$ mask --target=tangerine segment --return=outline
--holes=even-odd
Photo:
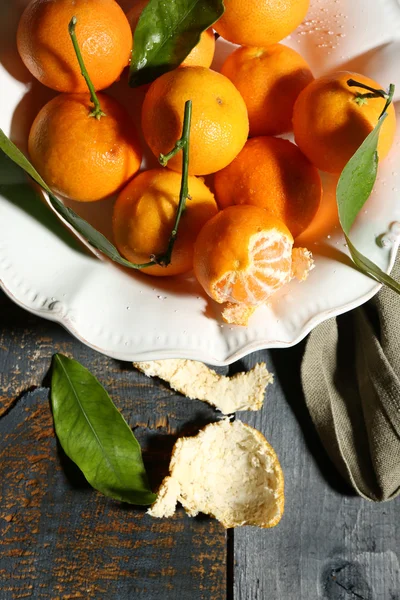
[[[318,78],[302,91],[295,104],[293,118],[293,128],[296,142],[302,151],[317,168],[330,173],[340,173],[355,152],[375,126],[385,104],[385,98],[371,98],[362,103],[357,102],[357,94],[366,92],[359,88],[347,86],[347,80],[352,79],[375,88],[382,88],[378,83],[362,75],[344,71]],[[381,160],[387,156],[393,143],[396,127],[396,119],[394,107],[390,105],[379,135],[378,153]]]
[[[66,197],[79,201],[89,202],[102,199],[118,191],[140,168],[142,154],[136,130],[133,123],[123,107],[114,99],[103,94],[98,95],[101,106],[106,115],[99,120],[89,117],[92,106],[89,94],[62,94],[57,96],[43,107],[37,116],[31,128],[28,143],[29,153],[34,166],[52,190]]]
[[[196,241],[194,255],[194,269],[196,277],[208,295],[220,304],[226,303],[222,316],[228,322],[245,325],[256,307],[263,303],[294,276],[305,279],[312,266],[312,257],[304,248],[295,255],[296,265],[293,265],[292,256],[293,237],[288,229],[280,220],[269,214],[264,209],[254,206],[243,205],[228,207],[207,222],[201,231]]]
[[[17,35],[18,50],[23,61],[34,77],[47,86],[61,92],[85,92],[87,88],[78,63],[68,30],[69,23],[73,16],[77,17],[76,34],[84,62],[96,90],[106,88],[116,81],[129,61],[132,47],[132,35],[128,21],[120,6],[113,0],[31,0],[21,17]]]
[[[258,206],[265,209],[272,215],[284,222],[295,238],[306,229],[313,219],[319,207],[322,195],[321,179],[317,170],[302,153],[297,146],[287,140],[271,137],[262,136],[250,139],[233,162],[214,176],[217,201],[222,208],[235,204],[246,204]]]
[[[244,46],[255,46],[266,47],[282,40],[298,27],[306,15],[309,7],[309,0],[225,0],[225,11],[223,15],[212,27],[224,38],[236,44]]]
[[[181,66],[197,66],[210,67],[215,53],[215,37],[212,27],[207,30],[202,32],[198,43],[191,51],[181,64]],[[148,3],[149,0],[138,0],[127,14],[127,17],[134,35],[134,33],[141,14]]]
[[[164,74],[152,83],[145,97],[142,114],[142,127],[145,139],[155,156],[168,153],[182,134],[185,101],[191,99],[193,103],[189,159],[189,173],[195,175],[206,175],[222,169],[234,159],[243,147],[246,141],[249,129],[247,111],[245,104],[240,94],[230,80],[219,73],[202,67],[183,67]],[[182,156],[180,151],[168,162],[168,167],[180,172],[182,168]]]
[[[278,230],[274,228],[254,234],[248,240],[248,264],[246,268],[232,270],[225,274],[213,284],[215,299],[220,302],[243,303],[255,306],[260,304],[282,285],[290,280],[291,264],[292,239],[284,235]]]
[[[282,44],[275,44],[265,48],[243,47],[236,50],[227,58],[220,72],[228,77],[234,84],[242,95],[248,109],[250,128],[250,136],[269,135],[276,135],[292,131],[292,118],[295,101],[300,93],[313,79],[309,65],[296,51]]]
[[[181,175],[166,169],[155,169],[141,173],[132,180],[120,194],[115,204],[113,216],[113,228],[115,243],[121,254],[130,261],[139,264],[149,262],[151,255],[163,254],[167,248],[171,232],[174,225],[181,184]],[[142,270],[146,274],[160,276],[177,275],[191,270],[193,266],[193,251],[195,239],[203,225],[219,211],[213,195],[201,179],[189,176],[189,198],[181,219],[177,238],[173,250],[171,264],[166,267],[156,265]]]

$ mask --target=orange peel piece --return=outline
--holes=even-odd
[[[182,505],[191,518],[201,512],[215,517],[226,528],[248,525],[269,528],[278,524],[284,512],[284,480],[281,466],[274,450],[259,431],[237,420],[232,422],[227,419],[208,425],[195,436],[178,439],[173,450],[168,475],[161,484],[156,501],[148,511],[149,515],[156,518],[171,517],[175,512],[178,500]]]
[[[308,277],[311,270],[315,268],[315,265],[312,254],[308,249],[304,248],[294,248],[292,252],[292,259],[291,276],[299,281],[305,281]]]
[[[149,377],[156,376],[168,382],[173,389],[192,399],[202,400],[212,405],[225,414],[230,414],[240,410],[259,410],[263,405],[266,387],[273,382],[273,376],[267,369],[265,363],[259,363],[247,372],[238,373],[230,377],[218,374],[201,362],[183,359],[165,359],[165,360],[145,362],[133,362],[135,367]]]

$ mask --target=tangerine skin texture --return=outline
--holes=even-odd
[[[96,90],[107,88],[120,77],[122,71],[129,63],[132,45],[132,35],[128,21],[120,6],[113,0],[32,0],[22,15],[17,32],[17,43],[20,56],[31,74],[43,84],[60,92],[80,93],[88,90],[85,81],[81,74],[79,66],[68,30],[69,23],[73,16],[77,16],[76,35],[85,65]]]
[[[299,94],[307,85],[313,81],[313,76],[307,62],[295,51],[288,47],[281,44],[275,44],[265,48],[241,47],[228,56],[220,72],[230,79],[242,95],[248,110],[250,129],[250,136],[269,135],[277,135],[291,131],[294,104]]]
[[[197,66],[210,67],[215,53],[215,37],[212,27],[207,30],[202,32],[201,34],[199,43],[193,48],[186,58],[181,64],[181,66]],[[148,0],[138,0],[126,15],[130,24],[133,35],[142,12],[148,3]]]
[[[220,289],[219,282],[233,271],[235,274],[246,273],[251,265],[251,258],[249,250],[253,236],[273,230],[282,235],[291,250],[293,239],[290,232],[284,224],[261,208],[254,206],[230,206],[223,210],[205,224],[196,241],[194,256],[194,269],[196,277],[208,295],[219,303],[226,301]],[[239,277],[232,292],[234,302],[241,303],[246,306],[256,305],[264,302],[268,296],[262,287],[250,281],[248,284],[253,298],[249,297],[248,290]],[[282,268],[285,279],[290,280],[290,262],[283,256],[282,264],[274,265],[278,268]],[[263,275],[266,282],[278,285],[274,275]],[[274,254],[275,249],[272,245],[269,250]],[[258,268],[262,273],[263,265]],[[250,277],[255,274],[251,272]]]
[[[176,142],[182,135],[185,101],[191,99],[193,103],[190,139],[189,164],[189,173],[193,175],[206,175],[222,169],[232,161],[244,146],[248,135],[249,128],[247,110],[243,99],[231,81],[219,73],[202,67],[183,67],[162,75],[152,83],[145,97],[142,113],[142,127],[145,140],[157,158],[161,152],[165,154],[172,150]],[[182,155],[180,151],[168,162],[168,167],[176,171],[182,171]]]
[[[265,47],[278,42],[287,36],[300,25],[307,13],[309,6],[309,0],[225,0],[226,13],[212,26],[220,35],[233,43],[245,46],[256,46]]]
[[[44,106],[36,117],[31,129],[28,142],[29,153],[33,164],[42,177],[53,191],[68,198],[84,202],[100,200],[118,191],[140,168],[142,154],[135,127],[129,116],[118,102],[104,94],[97,94],[101,106],[106,115],[99,120],[89,116],[92,107],[89,94],[63,94],[56,97]]]
[[[287,140],[272,137],[263,136],[250,139],[233,162],[224,169],[215,174],[214,181],[217,200],[221,208],[236,204],[245,204],[257,206],[267,210],[270,214],[284,222],[295,238],[303,232],[311,222],[319,207],[322,195],[322,184],[318,171],[301,152],[297,146]]]
[[[166,251],[175,220],[181,184],[181,175],[167,169],[155,169],[140,173],[122,190],[115,204],[113,216],[113,229],[116,246],[122,255],[132,262],[141,264],[149,261],[152,254],[162,254]],[[190,197],[187,201],[186,207],[182,215],[170,265],[166,267],[156,265],[142,270],[144,274],[160,276],[177,275],[191,270],[193,266],[193,249],[195,240],[202,226],[219,211],[213,195],[201,179],[190,176],[188,183]]]
[[[375,88],[382,88],[378,83],[360,74],[342,71],[317,79],[301,92],[295,104],[293,118],[293,127],[296,143],[313,164],[322,171],[338,174],[342,171],[349,160],[376,125],[386,102],[383,98],[368,99],[367,103],[360,106],[355,102],[357,91],[364,94],[365,90],[347,86],[347,80],[352,79]],[[394,107],[390,105],[387,116],[380,131],[378,146],[379,159],[383,160],[388,154],[393,143],[396,127],[396,119]]]
[[[211,66],[214,57],[215,49],[215,37],[212,28],[202,31],[199,43],[194,47],[182,63],[180,67],[187,66],[202,66],[207,68]]]

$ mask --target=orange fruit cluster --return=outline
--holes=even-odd
[[[18,50],[23,61],[30,71],[41,83],[62,93],[42,108],[33,123],[29,137],[29,153],[33,164],[49,186],[62,196],[79,201],[93,201],[100,200],[119,190],[139,170],[142,159],[142,152],[134,125],[124,108],[115,100],[106,95],[98,94],[104,117],[97,119],[91,117],[92,103],[69,33],[69,24],[74,16],[77,20],[76,36],[85,65],[95,90],[107,88],[118,79],[129,61],[132,45],[132,35],[129,23],[124,13],[115,0],[31,0],[21,17],[17,35]]]
[[[358,74],[341,72],[314,80],[309,64],[295,51],[279,42],[298,26],[308,10],[309,0],[225,0],[225,13],[213,27],[223,37],[240,46],[229,55],[219,73],[210,69],[215,51],[214,30],[206,30],[180,67],[161,76],[148,87],[143,104],[141,124],[144,139],[155,156],[168,154],[182,135],[185,102],[192,100],[192,118],[190,135],[188,197],[169,266],[155,264],[142,270],[149,275],[171,276],[193,271],[208,296],[224,306],[221,314],[227,322],[245,325],[253,311],[294,277],[304,281],[314,264],[309,250],[293,247],[294,240],[312,223],[322,200],[322,186],[318,169],[338,174],[367,135],[375,127],[386,99],[360,97],[363,90],[348,86],[349,78],[375,89],[379,84]],[[182,152],[175,153],[167,167],[137,173],[143,160],[139,136],[126,110],[115,100],[103,93],[97,96],[103,113],[91,118],[93,99],[89,93],[67,27],[73,16],[77,17],[76,36],[85,65],[96,91],[103,90],[117,80],[129,62],[135,28],[148,0],[136,0],[126,16],[115,0],[32,0],[22,15],[18,32],[18,47],[22,60],[34,76],[44,84],[62,93],[40,110],[29,135],[29,152],[34,166],[55,192],[78,201],[91,202],[119,193],[113,212],[114,241],[122,256],[140,265],[165,252],[175,221],[181,186]],[[395,129],[395,113],[392,105],[381,130],[378,150],[381,159],[389,152]],[[200,176],[214,174],[215,196]],[[275,136],[293,132],[296,144]]]

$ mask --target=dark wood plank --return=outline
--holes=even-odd
[[[57,600],[73,598],[114,599],[123,600],[135,597],[151,600],[184,598],[221,600],[226,598],[226,533],[217,522],[208,518],[189,519],[180,508],[174,519],[161,521],[150,518],[142,509],[118,504],[102,496],[90,488],[78,470],[66,457],[56,443],[48,399],[47,374],[53,353],[59,351],[69,354],[87,366],[102,381],[132,427],[144,450],[144,458],[153,486],[157,485],[167,470],[172,446],[178,434],[195,432],[201,426],[215,419],[217,414],[204,403],[187,400],[175,394],[162,382],[149,380],[126,363],[120,363],[92,351],[73,339],[59,326],[25,313],[0,294],[0,397],[3,413],[0,424],[0,599],[35,598]]]
[[[239,418],[261,430],[277,451],[285,474],[286,509],[282,521],[276,528],[264,531],[253,528],[242,528],[234,531],[234,587],[236,600],[400,600],[399,550],[400,546],[400,500],[384,504],[373,504],[354,495],[338,476],[319,441],[306,410],[300,386],[299,369],[302,349],[302,345],[292,349],[258,353],[246,359],[244,365],[249,366],[263,358],[276,376],[275,386],[269,388],[268,400],[260,413],[241,413]]]

